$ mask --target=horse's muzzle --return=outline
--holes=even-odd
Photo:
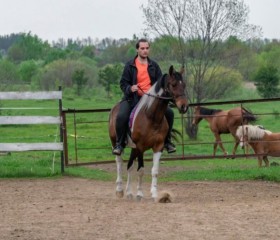
[[[185,104],[181,105],[180,109],[179,107],[179,112],[182,114],[187,112],[188,108],[188,105],[183,105]]]

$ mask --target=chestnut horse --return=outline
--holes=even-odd
[[[134,161],[137,157],[138,163],[138,174],[137,197],[138,201],[143,197],[142,186],[142,180],[144,173],[144,165],[143,156],[145,151],[149,149],[153,149],[153,164],[151,173],[152,175],[151,192],[152,198],[156,200],[157,196],[157,178],[159,170],[159,162],[164,147],[164,143],[169,127],[166,119],[165,114],[169,101],[172,101],[178,109],[180,113],[185,113],[188,108],[188,102],[185,93],[185,83],[182,78],[183,68],[182,68],[181,72],[176,72],[172,65],[169,69],[169,74],[165,74],[152,86],[148,92],[144,94],[137,105],[135,110],[131,128],[131,136],[127,139],[132,140],[132,144],[127,144],[132,147],[127,167],[128,175],[126,189],[126,194],[128,198],[132,199],[133,197],[131,186],[131,173]],[[115,128],[117,115],[119,110],[119,102],[111,110],[109,118],[109,134],[113,148],[116,143],[116,132]],[[116,156],[117,171],[116,190],[116,195],[119,197],[123,197],[122,176],[122,156]]]
[[[259,126],[249,125],[245,125],[243,126],[238,127],[236,134],[237,136],[240,140],[240,145],[242,148],[247,144],[249,144],[252,148],[254,150],[255,154],[258,154],[257,159],[258,157],[258,166],[261,167],[262,165],[262,159],[265,163],[266,167],[269,167],[269,161],[267,157],[268,156],[280,157],[280,133],[273,133],[270,131],[264,129]]]
[[[213,156],[217,155],[216,154],[218,144],[226,157],[227,153],[222,143],[220,134],[224,134],[231,133],[235,140],[235,145],[233,151],[233,155],[234,155],[239,144],[239,140],[236,136],[236,131],[238,127],[243,124],[247,124],[247,123],[256,121],[257,119],[255,115],[243,107],[238,107],[228,110],[224,111],[224,110],[211,109],[199,106],[196,106],[194,109],[193,119],[192,124],[197,126],[200,121],[204,118],[209,124],[211,130],[215,137]]]

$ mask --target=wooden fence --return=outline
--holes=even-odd
[[[58,109],[57,107],[58,116],[0,116],[0,125],[19,125],[42,124],[54,124],[59,125],[60,129],[60,142],[50,142],[28,143],[0,143],[0,152],[12,152],[35,151],[60,151],[61,155],[61,172],[64,172],[64,154],[63,139],[62,110],[62,92],[60,87],[58,91],[40,92],[0,92],[0,101],[5,100],[58,100]]]

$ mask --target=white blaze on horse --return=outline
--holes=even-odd
[[[143,95],[139,102],[135,111],[131,129],[131,139],[133,143],[127,168],[128,172],[126,191],[127,198],[133,198],[133,195],[131,187],[131,174],[134,160],[137,158],[138,162],[138,173],[137,198],[139,200],[143,197],[142,186],[142,180],[144,173],[144,165],[143,156],[145,151],[149,149],[153,149],[153,164],[151,172],[152,176],[151,191],[152,198],[156,199],[158,195],[157,190],[157,179],[159,171],[159,164],[164,146],[164,142],[167,135],[169,126],[165,117],[165,113],[169,102],[172,101],[176,106],[180,113],[185,113],[188,108],[188,101],[185,92],[185,83],[182,76],[183,72],[183,67],[181,72],[176,72],[172,65],[169,69],[169,74],[164,74],[150,89],[147,93]],[[109,118],[109,134],[113,148],[116,143],[116,132],[115,128],[116,124],[116,119],[119,109],[119,102],[111,110]],[[122,156],[116,156],[117,171],[116,190],[117,197],[123,197],[122,174]]]
[[[261,127],[257,125],[243,125],[245,126],[240,126],[237,130],[236,134],[240,140],[240,145],[242,148],[247,144],[249,144],[252,148],[253,149],[255,154],[258,154],[258,166],[261,167],[262,165],[262,161],[264,161],[267,168],[269,165],[269,161],[267,156],[279,157],[280,155],[280,133],[273,133],[270,131],[266,130]]]

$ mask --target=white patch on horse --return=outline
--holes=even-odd
[[[237,128],[236,135],[241,141],[241,139],[243,140],[244,135],[248,134],[248,139],[251,140],[258,140],[262,138],[266,134],[264,133],[269,134],[273,133],[271,131],[260,128],[258,125],[242,125],[244,126],[240,126]]]
[[[159,95],[159,96],[163,93],[163,89],[161,88],[158,93],[155,92],[155,88],[157,84],[154,84],[149,90],[146,95],[145,93],[141,98],[135,111],[135,113],[133,119],[131,130],[131,134],[133,131],[134,125],[135,119],[136,119],[138,114],[140,111],[140,110],[144,108],[149,109],[151,105],[152,105],[155,100],[155,98],[154,96]],[[153,96],[149,96],[149,94],[153,95]]]

